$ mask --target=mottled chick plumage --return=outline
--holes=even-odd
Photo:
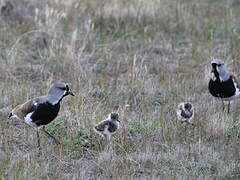
[[[182,122],[185,122],[189,124],[192,124],[192,122],[191,122],[194,116],[194,108],[192,104],[188,102],[184,102],[179,104],[176,112],[177,112],[178,119]]]
[[[109,140],[110,140],[112,134],[116,133],[116,132],[119,128],[120,123],[119,118],[119,114],[115,112],[111,112],[113,113],[110,113],[107,119],[100,122],[94,127],[95,131]]]

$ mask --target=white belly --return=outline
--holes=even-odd
[[[29,113],[24,117],[24,121],[29,125],[35,127],[36,127],[36,124],[32,122],[31,115],[34,113],[32,112],[30,113]]]

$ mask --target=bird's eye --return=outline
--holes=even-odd
[[[219,67],[223,64],[219,64],[217,66]]]
[[[69,91],[69,86],[67,84],[65,90]]]

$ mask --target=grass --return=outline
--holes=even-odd
[[[210,76],[210,57],[223,58],[228,70],[239,76],[239,39],[240,35],[239,16],[240,3],[236,0],[227,1],[219,0],[192,1],[188,0],[152,0],[148,1],[130,0],[119,1],[115,0],[47,1],[39,2],[35,0],[27,1],[12,1],[13,10],[2,12],[0,20],[0,164],[0,179],[61,179],[226,179],[239,179],[239,104],[237,100],[231,104],[231,115],[222,112],[221,101],[214,99],[209,93],[207,87]],[[35,131],[15,119],[7,119],[7,115],[13,107],[33,97],[44,95],[52,83],[57,81],[68,82],[76,96],[64,98],[59,115],[54,121],[47,126],[48,131],[55,135],[63,144],[57,145],[41,132],[42,152],[38,151]],[[106,118],[107,114],[117,109],[120,114],[121,128],[108,143],[93,131],[94,124]],[[175,109],[181,101],[193,102],[195,109],[194,127],[183,124],[177,121]]]

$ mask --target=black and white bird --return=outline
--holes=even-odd
[[[109,114],[107,119],[100,122],[94,127],[95,131],[106,138],[108,140],[110,140],[112,134],[117,133],[115,132],[119,129],[120,123],[119,118],[119,114],[115,112],[113,112]]]
[[[230,110],[230,101],[240,96],[240,87],[238,82],[235,76],[232,74],[226,71],[224,65],[224,61],[220,59],[212,59],[211,63],[212,67],[212,76],[209,82],[208,88],[211,95],[215,97],[219,98],[222,100],[223,104],[223,110],[224,108],[224,103],[223,101],[228,101],[228,109],[227,111],[229,114]]]
[[[184,122],[188,124],[192,124],[193,126],[192,120],[194,116],[194,108],[192,104],[188,102],[184,102],[179,104],[176,112],[177,112],[178,119],[182,122],[184,123]]]
[[[60,103],[63,98],[68,95],[70,95],[74,96],[74,95],[70,90],[68,84],[60,82],[52,85],[52,86],[49,90],[47,95],[35,98],[32,99],[24,103],[17,106],[13,109],[9,115],[9,118],[15,118],[19,119],[23,121],[32,127],[36,128],[37,130],[38,145],[40,148],[40,139],[38,130],[40,129],[39,127],[43,126],[41,129],[44,132],[49,136],[54,139],[55,142],[59,144],[59,142],[55,137],[45,130],[45,125],[49,124],[52,121],[56,118],[60,109]]]

